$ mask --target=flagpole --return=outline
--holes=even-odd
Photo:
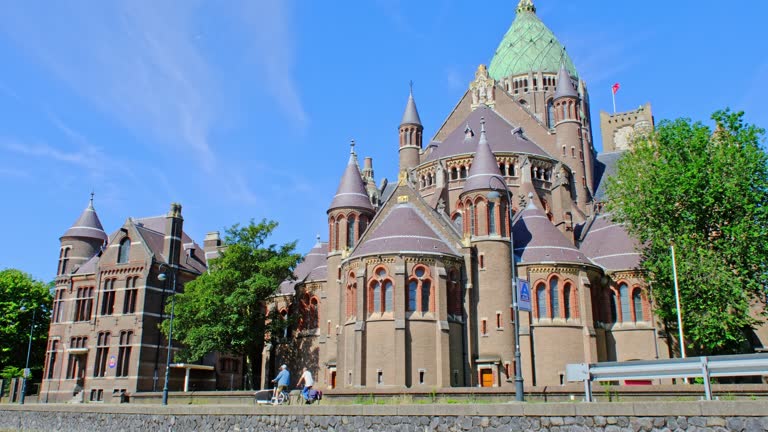
[[[616,107],[615,96],[616,92],[614,89],[614,87],[611,87],[612,96],[613,106],[613,112],[615,115],[616,111]]]

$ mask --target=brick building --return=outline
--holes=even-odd
[[[132,394],[142,391],[159,391],[163,388],[168,341],[159,330],[159,324],[166,316],[163,307],[174,288],[174,273],[176,291],[182,291],[185,283],[195,278],[206,270],[206,258],[217,251],[220,241],[214,232],[207,238],[203,249],[184,232],[180,204],[172,204],[168,215],[128,220],[108,237],[101,224],[91,198],[90,203],[77,220],[62,236],[43,382],[39,400],[49,402],[85,401],[109,401],[123,393]],[[174,391],[183,389],[187,369],[190,376],[188,384],[191,389],[228,389],[234,384],[237,388],[242,380],[239,360],[212,354],[199,364],[189,365],[174,364],[170,374],[169,389]],[[163,282],[158,277],[162,272],[169,276]]]
[[[526,385],[558,385],[563,383],[566,363],[657,358],[669,356],[666,336],[656,330],[647,284],[638,268],[640,256],[624,228],[599,211],[605,181],[628,139],[626,127],[653,126],[649,106],[625,116],[610,116],[610,137],[622,136],[622,143],[603,143],[613,156],[601,159],[593,148],[588,88],[554,34],[539,20],[532,0],[519,0],[514,21],[500,43],[488,67],[480,65],[464,93],[431,140],[426,141],[413,93],[409,95],[397,138],[400,171],[397,182],[376,184],[370,157],[360,169],[354,146],[327,214],[329,242],[318,242],[296,273],[297,281],[283,284],[278,302],[287,314],[291,305],[300,308],[301,324],[290,346],[300,346],[305,354],[288,358],[278,346],[266,352],[267,375],[277,361],[294,362],[294,369],[311,364],[321,386],[345,388],[381,388],[473,386],[514,386],[514,357],[510,246],[512,240],[518,276],[530,282],[532,311],[520,313],[522,372]],[[506,197],[505,187],[511,192],[511,204]],[[515,216],[509,220],[509,204]]]

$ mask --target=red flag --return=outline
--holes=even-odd
[[[620,88],[620,84],[617,82],[612,87],[612,91],[615,95]]]

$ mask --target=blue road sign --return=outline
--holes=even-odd
[[[518,306],[519,310],[524,311],[531,312],[531,295],[528,281],[522,279],[518,279],[517,287],[518,291]]]

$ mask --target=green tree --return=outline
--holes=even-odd
[[[276,293],[281,282],[293,278],[293,271],[301,257],[295,253],[296,241],[279,246],[272,244],[266,246],[266,241],[277,226],[276,222],[263,220],[257,224],[252,221],[246,226],[235,225],[227,230],[221,256],[209,262],[209,271],[185,285],[182,293],[176,295],[173,337],[184,344],[184,349],[178,354],[181,361],[195,361],[214,351],[247,356],[250,376],[260,378],[261,355],[266,337],[278,330],[282,323],[267,307],[272,296]],[[167,336],[168,320],[163,322],[163,329]],[[170,305],[166,305],[166,312],[170,313]]]
[[[764,302],[768,265],[768,158],[761,146],[765,131],[743,121],[743,113],[726,110],[712,114],[716,127],[714,132],[704,124],[686,119],[662,121],[654,132],[635,137],[632,148],[619,159],[616,175],[609,179],[607,188],[608,208],[615,220],[626,223],[629,231],[643,244],[642,268],[647,271],[651,280],[656,313],[669,329],[676,330],[676,310],[670,251],[670,246],[674,243],[686,344],[692,353],[707,354],[742,352],[747,349],[750,329],[761,323],[763,311],[750,313],[750,304]]]
[[[0,270],[0,367],[3,377],[19,376],[26,363],[26,357],[30,334],[32,329],[32,344],[30,354],[30,367],[33,371],[33,375],[39,378],[43,367],[50,319],[50,310],[52,298],[51,291],[52,285],[35,280],[29,275],[19,270],[13,269]]]

